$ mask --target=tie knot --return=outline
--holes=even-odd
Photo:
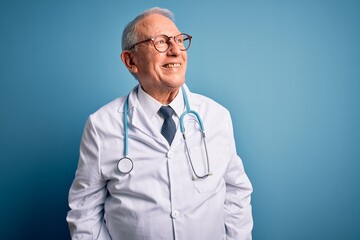
[[[174,113],[174,110],[169,106],[162,106],[159,111],[160,113],[165,119],[170,118],[171,118]]]

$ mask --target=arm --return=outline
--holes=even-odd
[[[102,179],[99,164],[99,139],[95,127],[92,122],[90,117],[85,126],[80,148],[80,156],[75,178],[70,189],[69,196],[69,205],[71,209],[68,213],[66,218],[72,239],[99,239],[103,240],[111,239],[104,221],[104,203],[107,195],[106,182]]]
[[[229,133],[231,138],[230,149],[230,154],[231,158],[225,175],[226,189],[226,196],[224,208],[224,215],[227,239],[230,240],[252,240],[252,229],[253,225],[251,201],[252,186],[246,174],[241,159],[237,156],[231,120],[229,120]]]

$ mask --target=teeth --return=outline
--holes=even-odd
[[[180,66],[182,65],[179,63],[171,63],[164,65],[164,67],[169,68],[181,67]]]

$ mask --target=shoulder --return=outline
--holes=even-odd
[[[126,96],[121,96],[123,97],[119,97],[104,105],[90,115],[90,118],[94,121],[99,123],[100,122],[113,121],[111,120],[116,119],[122,116],[123,111],[123,107]]]
[[[219,114],[229,114],[229,113],[228,109],[216,101],[211,98],[201,94],[191,92],[191,98],[193,103],[197,108],[201,109],[205,108],[206,109],[212,110],[210,111]]]

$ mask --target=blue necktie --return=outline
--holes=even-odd
[[[176,132],[176,126],[174,121],[172,118],[173,113],[174,115],[174,110],[169,106],[162,106],[159,111],[160,113],[164,118],[165,119],[163,125],[162,124],[161,134],[165,137],[169,144],[170,146],[172,142]]]

